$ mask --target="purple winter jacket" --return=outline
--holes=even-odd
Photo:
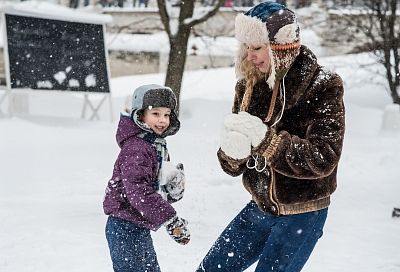
[[[112,178],[108,183],[103,203],[103,207],[105,214],[114,216],[134,223],[138,225],[155,231],[165,222],[174,216],[176,212],[172,206],[158,194],[155,187],[158,173],[158,165],[155,146],[143,139],[136,136],[144,131],[129,118],[121,115],[116,135],[117,143],[121,149],[114,166]]]

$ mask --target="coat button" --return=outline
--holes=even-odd
[[[271,206],[271,210],[272,212],[276,212],[276,207],[275,206]]]

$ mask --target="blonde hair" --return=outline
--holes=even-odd
[[[239,60],[238,58],[239,63],[238,67],[240,73],[243,75],[246,82],[246,86],[245,91],[240,108],[240,111],[247,111],[250,103],[252,94],[253,92],[253,88],[257,82],[264,79],[266,80],[271,72],[272,67],[273,63],[270,57],[270,67],[268,72],[266,73],[261,72],[255,65],[247,60],[247,50],[245,50],[245,45],[241,44],[242,49],[245,53],[241,55]],[[266,46],[270,46],[267,43]]]

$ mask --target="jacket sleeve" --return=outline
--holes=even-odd
[[[246,170],[246,166],[247,158],[241,160],[232,158],[226,155],[224,151],[223,152],[221,148],[218,149],[217,156],[220,164],[223,171],[230,175],[235,177],[240,175]],[[237,113],[239,110],[240,104],[239,93],[244,91],[242,81],[238,81],[235,88],[235,95],[232,109],[232,113]]]
[[[144,219],[153,225],[160,226],[165,222],[174,216],[176,212],[172,206],[158,194],[154,185],[155,175],[153,166],[152,157],[149,150],[133,147],[133,148],[122,149],[120,156],[120,165],[121,177],[125,190],[126,197],[132,207],[141,213]]]
[[[249,158],[245,158],[240,160],[232,158],[226,155],[222,149],[220,148],[217,153],[217,156],[222,169],[224,172],[234,177],[241,175],[246,169],[246,163],[248,159]]]
[[[283,175],[300,179],[317,179],[331,174],[337,166],[340,158],[343,143],[345,127],[345,112],[343,98],[343,83],[339,76],[331,74],[328,83],[324,86],[319,86],[314,98],[315,103],[308,115],[308,120],[307,129],[303,138],[285,131],[276,132],[273,128],[268,132],[266,138],[260,146],[255,151],[266,158],[270,167]]]

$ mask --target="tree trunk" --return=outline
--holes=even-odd
[[[390,92],[394,104],[400,104],[399,94],[397,91],[399,87],[399,64],[398,48],[400,45],[398,39],[396,36],[397,0],[387,0],[386,3],[387,6],[385,10],[381,5],[377,5],[378,9],[378,15],[383,45],[384,60],[383,64],[386,70],[386,76]]]
[[[389,93],[394,104],[400,104],[400,51],[399,18],[398,14],[399,8],[399,0],[365,0],[364,3],[358,3],[364,10],[360,13],[359,8],[354,8],[356,13],[350,13],[349,19],[346,19],[347,16],[343,16],[343,22],[345,23],[340,25],[340,32],[335,32],[340,38],[343,34],[351,39],[355,41],[360,41],[358,35],[360,32],[364,34],[366,38],[362,45],[374,52],[377,58],[377,63],[383,65],[382,73],[384,71]],[[359,16],[359,14],[364,14],[368,16]]]
[[[178,104],[177,107],[177,111],[179,114],[180,106],[180,97],[182,81],[186,60],[187,46],[192,27],[205,21],[216,14],[219,8],[224,4],[225,0],[216,0],[218,1],[214,7],[200,17],[193,18],[193,16],[195,5],[195,0],[180,1],[178,7],[174,7],[179,9],[179,16],[175,18],[176,12],[172,18],[172,13],[169,14],[165,0],[157,0],[157,4],[159,9],[159,13],[166,32],[168,34],[170,45],[170,49],[166,76],[165,85],[170,87],[176,95]],[[176,20],[173,25],[178,24],[177,32],[170,24],[170,20]]]
[[[186,56],[188,40],[190,35],[190,28],[184,30],[178,31],[179,35],[174,38],[170,38],[170,50],[169,54],[168,65],[166,74],[165,85],[170,87],[174,92],[178,100],[177,113],[179,113],[180,107],[180,95],[182,82],[186,60]]]
[[[78,0],[70,0],[69,3],[69,7],[72,8],[76,9],[78,6]]]

